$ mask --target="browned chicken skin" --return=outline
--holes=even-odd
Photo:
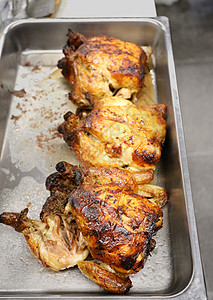
[[[46,267],[56,271],[77,265],[84,274],[103,288],[114,293],[122,294],[127,292],[132,285],[130,280],[127,274],[137,272],[143,265],[144,260],[152,249],[154,244],[151,235],[161,226],[162,220],[162,214],[160,208],[156,205],[151,203],[148,199],[161,204],[164,198],[164,205],[167,199],[165,189],[149,185],[137,185],[133,176],[129,171],[120,168],[102,167],[95,167],[89,168],[75,166],[63,161],[56,165],[56,172],[47,177],[46,184],[46,188],[50,191],[50,195],[43,206],[40,216],[41,221],[31,219],[27,217],[28,209],[24,209],[21,213],[3,213],[0,217],[0,222],[6,225],[12,226],[15,230],[23,234],[31,251],[42,263]],[[108,195],[105,200],[106,207],[106,211],[114,211],[111,217],[105,213],[106,218],[101,219],[102,225],[103,235],[99,243],[97,239],[92,246],[91,242],[92,234],[88,240],[84,237],[85,229],[81,224],[76,223],[76,219],[82,218],[82,211],[80,211],[79,216],[75,218],[71,211],[73,209],[68,201],[69,197],[76,197],[76,193],[82,192],[81,198],[77,199],[80,201],[85,201],[85,190],[89,191],[87,195],[92,199],[94,190],[97,190],[96,196]],[[99,245],[106,240],[107,234],[107,228],[115,229],[111,236],[117,243],[118,249],[114,248],[114,255],[110,254],[108,249],[105,256],[99,254],[104,251]],[[132,252],[134,248],[133,256],[137,257],[135,262],[130,270],[126,270],[134,260],[129,259],[127,250]],[[84,261],[89,253],[88,244],[94,255],[95,261]],[[92,228],[95,238],[99,233],[101,224],[97,223],[97,229]],[[88,203],[83,208],[89,211],[94,204]],[[103,203],[99,207],[100,202],[97,197],[96,208],[101,211]],[[92,213],[90,220],[94,226],[94,219],[99,216]],[[142,190],[143,197],[134,194],[138,190]],[[92,250],[92,247],[100,247],[98,256],[96,255],[97,249]],[[88,226],[89,219],[85,218],[85,226]],[[123,266],[119,266],[119,258],[122,265]],[[110,265],[109,258],[113,259]],[[113,200],[109,195],[113,195]],[[138,207],[135,212],[136,205]]]
[[[135,94],[139,91],[143,84],[144,72],[147,57],[142,48],[132,43],[122,41],[112,37],[102,36],[86,38],[82,35],[71,30],[69,30],[67,35],[68,39],[67,43],[63,50],[65,57],[58,62],[58,67],[62,69],[62,73],[68,82],[70,82],[72,90],[70,94],[70,99],[78,106],[90,107],[98,100],[104,97],[112,96],[118,93],[125,98],[133,98]]]
[[[146,106],[142,108],[138,108],[131,102],[119,97],[110,97],[99,100],[94,106],[93,110],[88,113],[86,117],[82,118],[73,113],[69,112],[64,116],[65,121],[57,128],[71,149],[85,166],[89,166],[93,165],[98,166],[122,167],[127,169],[132,172],[144,172],[154,170],[161,156],[161,148],[165,138],[166,130],[166,122],[164,118],[166,111],[166,105],[158,105]]]
[[[146,184],[150,179],[150,175],[146,177],[147,176],[143,175],[147,173],[132,173],[126,169],[116,167],[104,166],[106,167],[99,166],[95,167],[91,166],[90,168],[74,166],[65,161],[61,161],[56,165],[56,169],[58,172],[53,174],[48,177],[47,182],[48,189],[54,190],[55,185],[58,193],[58,186],[56,178],[60,178],[62,177],[67,186],[73,187],[73,185],[78,186],[82,184],[112,185],[116,185],[124,188],[140,195],[146,198],[161,207],[165,205],[167,201],[167,193],[165,189],[161,187],[154,185],[150,184]],[[62,192],[62,199],[66,199],[67,203],[68,196],[64,197]],[[59,204],[60,208],[64,200],[60,200]],[[67,187],[63,187],[62,191],[65,191],[66,191]],[[50,206],[48,202],[48,210]],[[55,203],[54,208],[55,210],[56,205]]]
[[[162,212],[159,206],[149,201],[145,198],[124,189],[118,186],[86,185],[82,185],[71,193],[69,200],[71,207],[71,211],[86,241],[91,254],[94,259],[104,262],[117,272],[124,274],[130,274],[138,272],[143,267],[144,261],[152,248],[152,236],[162,224]]]
[[[74,180],[76,185],[85,184],[99,184],[106,185],[110,184],[122,186],[137,193],[138,191],[138,186],[149,182],[153,177],[153,170],[144,173],[138,172],[133,173],[125,169],[119,167],[103,166],[97,166],[85,167],[81,166],[77,167],[72,165],[67,162],[62,161],[56,165],[56,170],[62,175],[64,179],[70,179]]]

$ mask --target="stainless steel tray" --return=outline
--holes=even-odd
[[[1,105],[0,116],[0,149],[1,153],[0,180],[1,187],[0,198],[0,211],[20,211],[31,201],[30,217],[38,218],[41,208],[48,194],[44,186],[45,177],[54,171],[55,164],[60,160],[66,160],[77,163],[63,141],[52,130],[60,124],[66,111],[73,108],[66,96],[70,86],[56,80],[54,68],[62,54],[61,50],[66,41],[67,28],[70,28],[87,36],[106,34],[141,45],[150,45],[154,48],[153,59],[154,65],[156,102],[167,104],[168,110],[168,120],[167,136],[160,163],[156,175],[156,183],[165,186],[169,195],[169,203],[163,208],[164,218],[164,226],[156,235],[157,246],[141,271],[132,277],[133,287],[127,295],[115,296],[104,291],[81,274],[77,267],[57,273],[44,269],[29,251],[23,236],[15,232],[11,227],[0,226],[1,237],[0,242],[0,296],[9,298],[24,297],[104,298],[148,298],[206,299],[206,295],[198,242],[190,185],[177,88],[168,20],[164,17],[152,18],[69,19],[18,20],[12,23],[4,29],[0,41],[0,101]]]

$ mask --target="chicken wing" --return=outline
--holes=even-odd
[[[79,229],[70,211],[66,207],[69,195],[76,185],[75,180],[64,178],[57,172],[48,176],[46,183],[46,188],[50,191],[50,195],[43,206],[40,216],[41,220],[33,220],[27,217],[28,208],[24,209],[21,213],[14,213],[4,212],[0,217],[0,223],[11,226],[17,231],[23,234],[31,251],[42,263],[46,267],[56,271],[75,266],[79,262],[83,260],[88,256],[89,252],[82,234]]]
[[[123,188],[118,186],[86,185],[82,185],[71,193],[69,199],[70,209],[86,241],[91,254],[94,259],[102,262],[108,265],[114,270],[122,274],[130,274],[138,272],[143,267],[144,262],[154,245],[152,236],[162,225],[162,212],[159,206],[151,202],[145,198]]]
[[[98,100],[104,97],[114,96],[117,93],[125,98],[132,99],[142,86],[146,65],[147,56],[144,50],[140,47],[132,43],[122,41],[112,37],[102,36],[86,38],[82,35],[71,30],[69,30],[67,35],[68,37],[67,43],[63,50],[65,57],[58,62],[58,67],[62,69],[62,73],[66,79],[71,85],[72,90],[69,96],[73,103],[79,106],[90,107]],[[150,50],[148,50],[149,55],[150,57]]]
[[[55,177],[59,176],[59,173],[63,177],[65,182],[69,185],[69,179],[71,187],[73,185],[77,186],[83,184],[81,183],[88,184],[98,184],[107,185],[109,184],[122,186],[137,193],[138,191],[138,186],[147,183],[153,179],[154,172],[152,170],[145,172],[138,172],[132,173],[126,169],[118,167],[104,166],[93,166],[89,167],[78,166],[74,166],[64,161],[60,161],[56,166],[57,173],[52,174],[47,181],[53,181],[53,185],[56,180]],[[53,180],[51,179],[53,176]]]
[[[166,106],[161,104],[142,107],[138,108],[131,102],[119,97],[110,97],[100,100],[95,104],[93,110],[86,115],[86,117],[81,118],[81,115],[75,114],[71,112],[66,113],[64,117],[65,121],[59,126],[58,131],[62,134],[64,139],[76,155],[85,166],[103,166],[122,167],[133,172],[145,172],[148,170],[154,170],[161,156],[161,148],[165,138],[166,130],[166,122],[164,118],[166,111]]]
[[[4,212],[0,217],[0,222],[6,225],[12,226],[17,231],[23,234],[31,251],[42,263],[46,267],[56,271],[75,266],[79,262],[83,260],[88,256],[89,252],[86,246],[85,241],[77,225],[72,216],[66,217],[60,216],[56,214],[52,214],[45,218],[45,222],[31,219],[27,217],[28,207],[20,213],[12,213]]]

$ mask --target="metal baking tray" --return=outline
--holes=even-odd
[[[169,196],[168,204],[163,208],[164,218],[164,225],[155,237],[157,244],[155,249],[147,261],[143,270],[132,276],[133,287],[127,295],[117,296],[108,293],[86,278],[75,268],[56,273],[44,268],[31,254],[22,235],[16,232],[11,228],[0,225],[0,238],[0,296],[11,298],[53,297],[74,298],[101,298],[156,299],[160,298],[191,299],[206,299],[206,294],[201,261],[194,213],[183,133],[173,57],[168,19],[164,17],[151,18],[61,19],[31,19],[14,21],[2,31],[0,42],[0,129],[0,149],[1,153],[0,178],[0,212],[7,211],[19,212],[30,203],[29,216],[37,219],[48,194],[44,186],[46,176],[53,172],[55,164],[62,159],[78,164],[61,138],[57,136],[55,128],[63,121],[63,115],[66,111],[74,108],[67,98],[69,86],[58,78],[56,64],[62,56],[62,48],[66,41],[68,27],[87,36],[103,34],[112,36],[141,45],[149,45],[153,47],[153,77],[155,89],[155,102],[166,104],[168,108],[166,140],[161,159],[155,175],[156,183],[165,187]]]

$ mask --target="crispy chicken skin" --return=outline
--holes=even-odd
[[[152,236],[162,224],[162,212],[159,206],[149,201],[145,198],[126,190],[122,187],[117,186],[87,185],[82,185],[71,193],[69,200],[71,211],[86,241],[91,254],[94,259],[101,261],[108,265],[114,270],[122,274],[130,274],[138,272],[143,266],[144,262],[153,246]]]
[[[151,169],[150,172],[142,173],[138,172],[132,173],[126,169],[118,167],[104,166],[93,166],[89,167],[78,166],[74,166],[64,161],[60,161],[56,166],[56,170],[59,172],[55,176],[59,176],[59,173],[63,176],[64,180],[71,180],[72,185],[75,181],[75,185],[79,185],[83,183],[86,184],[98,184],[107,185],[109,184],[122,186],[137,193],[139,185],[144,184],[148,182],[153,178],[153,173]],[[55,175],[54,174],[49,177],[54,176]]]
[[[162,104],[152,105],[138,108],[131,102],[119,97],[110,97],[99,100],[94,106],[93,110],[87,114],[87,116],[83,118],[77,114],[69,112],[65,114],[63,123],[58,127],[58,131],[62,134],[64,139],[71,149],[85,166],[102,166],[123,167],[133,172],[145,172],[148,170],[154,170],[161,156],[161,148],[165,138],[166,132],[166,122],[164,118],[166,111],[166,106]]]
[[[50,190],[54,190],[54,186],[56,185],[57,192],[58,194],[58,184],[55,184],[57,182],[55,178],[56,177],[60,178],[62,175],[64,182],[67,186],[71,186],[70,190],[73,190],[72,186],[74,185],[76,187],[82,184],[113,185],[117,185],[140,195],[146,198],[161,207],[165,205],[167,201],[167,193],[165,189],[161,187],[155,185],[149,184],[145,184],[150,180],[150,176],[146,177],[147,176],[143,175],[147,173],[132,173],[124,168],[106,166],[104,167],[99,166],[95,167],[91,166],[90,168],[79,166],[74,166],[65,161],[61,161],[56,165],[56,169],[58,172],[53,174],[48,177],[47,182]],[[54,209],[55,211],[57,206],[61,207],[61,202],[62,204],[65,198],[67,203],[68,195],[62,198],[58,205],[54,204]],[[67,188],[63,187],[64,192]],[[48,210],[50,206],[48,202]]]
[[[28,209],[24,209],[21,213],[13,213],[5,212],[0,217],[0,222],[6,225],[12,226],[17,231],[23,233],[30,249],[43,264],[45,266],[54,270],[59,270],[73,266],[78,262],[85,259],[89,252],[86,247],[86,243],[72,214],[70,209],[70,205],[67,205],[69,196],[75,189],[83,184],[90,186],[97,184],[104,187],[111,186],[119,186],[135,193],[139,190],[143,191],[143,196],[157,203],[162,203],[162,194],[166,203],[166,193],[164,189],[157,187],[158,189],[151,185],[138,185],[133,176],[129,171],[120,168],[102,167],[93,167],[89,169],[84,167],[73,166],[67,162],[61,161],[56,166],[56,172],[48,176],[46,180],[46,188],[50,191],[50,195],[47,199],[42,208],[40,215],[41,221],[37,220],[33,220],[27,217]],[[64,259],[60,259],[63,255]]]
[[[133,98],[135,94],[139,91],[143,83],[144,73],[147,57],[142,48],[135,44],[122,41],[113,37],[101,36],[87,38],[82,35],[71,30],[69,30],[67,35],[68,37],[67,43],[63,50],[64,56],[58,63],[58,67],[62,69],[62,73],[66,79],[71,85],[72,90],[69,96],[71,101],[78,106],[90,107],[98,100],[104,97],[112,96],[119,92],[119,95],[129,99]]]

